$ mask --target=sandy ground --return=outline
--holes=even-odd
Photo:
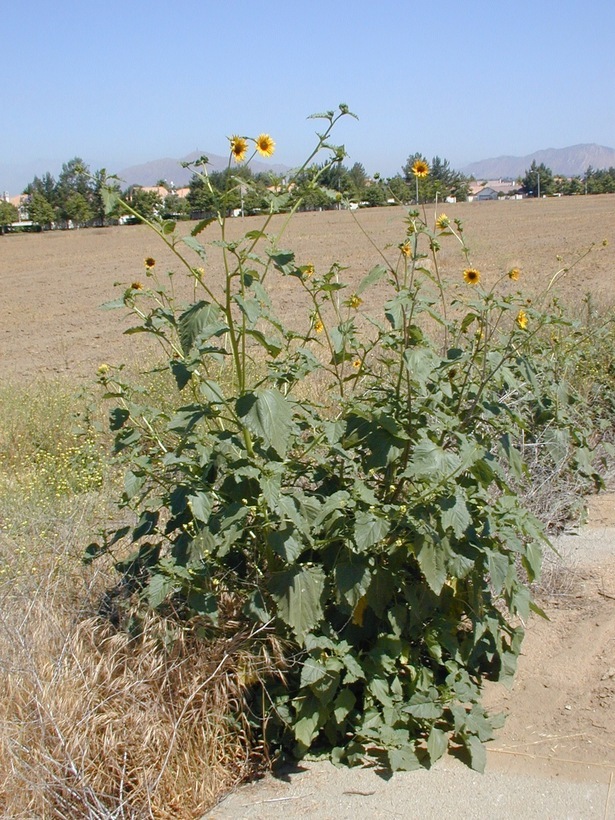
[[[271,779],[234,794],[212,817],[390,817],[615,817],[615,794],[611,794],[608,810],[605,802],[615,767],[615,496],[603,495],[591,505],[588,526],[579,534],[558,540],[564,567],[552,573],[542,605],[550,620],[531,620],[513,691],[495,688],[486,694],[491,707],[508,712],[508,722],[489,752],[488,775],[505,779],[494,784],[477,775],[445,766],[385,783],[370,772],[337,774],[318,766],[290,779],[290,785]],[[100,363],[138,360],[146,355],[141,341],[121,334],[127,323],[121,313],[100,310],[100,304],[119,295],[113,283],[144,279],[143,258],[154,255],[159,271],[176,264],[171,255],[146,228],[139,226],[0,237],[0,378],[11,381],[55,377],[90,381]],[[595,304],[605,308],[615,302],[615,195],[521,202],[467,203],[446,207],[448,216],[463,218],[473,261],[488,285],[514,265],[522,269],[521,287],[530,295],[543,289],[557,269],[570,263],[594,241],[597,249],[572,269],[561,285],[562,298],[574,313],[584,311],[583,295],[589,291]],[[390,256],[405,235],[402,209],[390,208],[358,212],[359,226],[347,211],[298,215],[281,244],[295,249],[300,264],[314,263],[320,271],[335,261],[350,266],[348,277],[357,282],[381,257],[361,228]],[[288,322],[301,322],[307,310],[294,279],[276,279],[275,297]],[[504,795],[501,805],[486,795],[479,811],[468,796],[465,813],[456,812],[456,789],[465,788],[478,799],[488,783],[496,794],[527,795],[514,811]],[[441,256],[445,275],[460,280],[463,260],[448,249]],[[259,218],[232,221],[231,236],[261,226]],[[210,282],[219,282],[219,259],[214,248],[205,269]],[[579,789],[585,789],[586,813],[578,810]],[[545,813],[544,803],[530,801],[542,793],[553,808]],[[553,783],[565,784],[557,795],[549,791]],[[449,815],[441,800],[452,795]],[[422,802],[418,803],[419,783],[424,783]],[[435,798],[439,810],[428,808]],[[333,794],[331,805],[323,798]]]

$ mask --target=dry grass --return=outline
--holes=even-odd
[[[167,647],[162,639],[169,636],[169,625],[158,619],[150,619],[137,638],[114,630],[107,621],[94,617],[79,619],[73,607],[49,598],[43,585],[32,600],[4,595],[0,637],[0,682],[3,692],[0,720],[0,813],[15,818],[191,818],[200,816],[222,794],[254,769],[247,726],[232,721],[232,715],[241,714],[242,689],[235,670],[255,665],[249,636],[241,633],[206,645],[180,632]]]
[[[98,528],[116,518],[117,470],[104,456],[89,459],[101,442],[72,433],[72,413],[79,403],[65,386],[46,383],[0,392],[0,622],[0,816],[15,818],[195,818],[257,765],[259,754],[252,747],[242,705],[243,686],[268,666],[271,643],[265,634],[255,636],[240,630],[229,609],[222,633],[207,643],[156,617],[143,624],[137,636],[116,630],[97,614],[104,591],[117,579],[103,561],[88,569],[80,561],[84,548]]]

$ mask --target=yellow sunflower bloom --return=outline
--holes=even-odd
[[[412,254],[412,249],[410,244],[409,243],[405,243],[400,246],[400,250],[403,256],[407,258],[411,256]]]
[[[353,359],[352,366],[353,368],[358,370],[361,366],[361,360],[359,359],[355,359],[354,361]]]
[[[313,264],[309,263],[301,268],[303,274],[306,278],[310,278],[314,275],[315,269]]]
[[[316,333],[320,333],[324,331],[324,326],[321,320],[316,320],[314,324],[314,329]]]
[[[142,283],[138,281],[134,281],[131,285],[131,289],[135,290],[139,290],[143,289],[143,285]]]
[[[520,270],[517,268],[512,268],[512,269],[508,271],[508,277],[513,281],[517,281],[519,278],[520,274]]]
[[[234,160],[238,163],[244,162],[248,147],[248,144],[245,138],[235,135],[230,138],[231,154]]]
[[[348,304],[351,308],[356,309],[361,305],[363,300],[357,295],[353,294],[348,301]]]
[[[156,263],[156,260],[152,257],[146,257],[144,260],[144,264],[146,268],[146,269],[150,269],[154,267]]]
[[[473,285],[473,286],[479,283],[481,274],[477,269],[473,268],[468,268],[464,270],[463,275],[464,281],[468,284]]]
[[[516,322],[520,329],[525,330],[528,324],[528,317],[524,310],[520,310],[517,315]]]
[[[256,149],[261,156],[268,157],[273,155],[275,148],[275,143],[270,135],[262,133],[255,140]]]
[[[446,214],[442,213],[436,220],[436,229],[441,230],[446,230],[450,224],[450,220]]]
[[[427,163],[423,160],[417,159],[412,166],[412,171],[415,177],[422,178],[428,176],[429,172],[429,167]]]

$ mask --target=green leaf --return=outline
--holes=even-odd
[[[421,764],[413,748],[409,746],[406,747],[389,749],[388,754],[389,764],[392,771],[414,771],[422,768]]]
[[[326,667],[315,658],[311,657],[308,657],[302,667],[300,681],[301,688],[313,685],[322,679],[326,677],[329,673]]]
[[[356,546],[358,550],[363,551],[376,544],[382,540],[387,534],[390,528],[390,524],[388,520],[378,516],[371,512],[367,511],[357,511],[355,518],[354,536]]]
[[[206,260],[207,255],[206,250],[202,244],[193,236],[183,236],[182,240],[189,248],[197,253],[202,260]]]
[[[291,405],[277,389],[271,388],[257,390],[241,397],[236,403],[237,414],[244,422],[250,431],[264,440],[266,447],[272,447],[281,458],[285,457],[293,427]]]
[[[185,355],[190,352],[197,339],[205,340],[213,336],[220,335],[228,330],[227,326],[222,317],[220,309],[215,305],[202,300],[194,304],[179,317],[178,324],[178,330],[181,344]]]
[[[306,568],[296,568],[273,574],[269,583],[269,590],[277,606],[279,618],[291,628],[299,641],[303,643],[305,636],[323,619],[323,605],[325,578],[323,570],[317,566]]]
[[[471,517],[466,504],[463,492],[458,489],[455,495],[454,499],[444,499],[440,501],[440,505],[443,511],[441,520],[443,529],[447,529],[451,528],[457,538],[461,538],[464,534],[471,523]]]
[[[183,361],[174,359],[170,363],[170,368],[176,381],[179,390],[181,391],[189,382],[192,376],[192,371],[187,367]]]
[[[356,703],[356,697],[350,689],[345,688],[340,691],[333,704],[333,713],[337,724],[341,725],[346,718],[350,714]]]
[[[172,592],[174,588],[174,584],[173,580],[165,575],[160,574],[156,574],[151,577],[147,590],[147,597],[149,605],[155,609],[161,605]]]
[[[210,495],[200,491],[192,495],[188,496],[188,502],[192,513],[194,517],[204,523],[208,523],[212,508],[212,499]]]
[[[354,563],[340,563],[335,566],[335,580],[338,593],[350,606],[354,608],[358,602],[366,593],[371,577],[369,568],[367,563],[358,562]]]
[[[215,221],[215,217],[210,217],[200,221],[195,225],[191,231],[191,236],[195,237],[204,230],[207,226]],[[201,244],[199,248],[202,248]]]
[[[433,727],[430,733],[427,743],[427,748],[430,758],[431,765],[433,764],[444,755],[448,747],[448,734],[444,731]]]
[[[486,765],[486,751],[484,745],[476,735],[469,735],[464,740],[464,744],[470,755],[471,768],[479,773],[483,773]]]
[[[416,556],[422,573],[428,585],[436,594],[440,593],[446,580],[446,553],[438,544],[431,541],[425,540],[417,551]]]
[[[360,283],[355,293],[359,295],[372,285],[378,282],[387,272],[387,268],[381,265],[376,265],[364,278]]]
[[[509,557],[505,554],[493,551],[489,551],[488,556],[488,565],[491,583],[495,594],[498,595],[502,590],[507,577],[510,565]]]

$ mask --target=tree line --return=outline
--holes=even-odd
[[[615,167],[599,170],[593,169],[590,164],[584,175],[580,176],[565,177],[556,175],[543,163],[538,164],[534,160],[530,167],[518,181],[524,194],[533,197],[543,196],[615,193]]]
[[[134,184],[122,190],[118,181],[108,175],[105,168],[92,172],[79,156],[64,164],[57,180],[48,172],[29,183],[24,190],[29,219],[42,227],[99,226],[117,223],[122,214],[119,208],[110,214],[106,213],[103,192],[110,187],[116,189],[135,211],[145,218],[197,219],[217,211],[222,203],[224,212],[239,211],[248,215],[270,210],[272,197],[285,191],[284,197],[277,197],[280,209],[298,206],[302,210],[320,210],[340,207],[340,202],[345,201],[368,207],[396,204],[410,205],[419,203],[430,203],[452,198],[457,201],[467,200],[473,178],[451,168],[448,160],[435,156],[429,161],[420,152],[409,156],[400,173],[384,179],[379,174],[369,177],[361,163],[355,162],[350,168],[340,161],[326,166],[314,164],[288,180],[284,176],[263,172],[254,174],[249,166],[236,166],[220,171],[209,171],[207,183],[201,174],[192,174],[187,195],[182,197],[164,180],[159,180],[156,187],[166,191],[165,195]],[[615,193],[615,168],[600,170],[589,167],[584,175],[567,178],[554,175],[551,169],[534,161],[517,183],[526,196]],[[19,219],[18,209],[9,202],[0,201],[0,231]],[[427,163],[430,172],[424,177],[417,179],[412,170],[417,160]]]

